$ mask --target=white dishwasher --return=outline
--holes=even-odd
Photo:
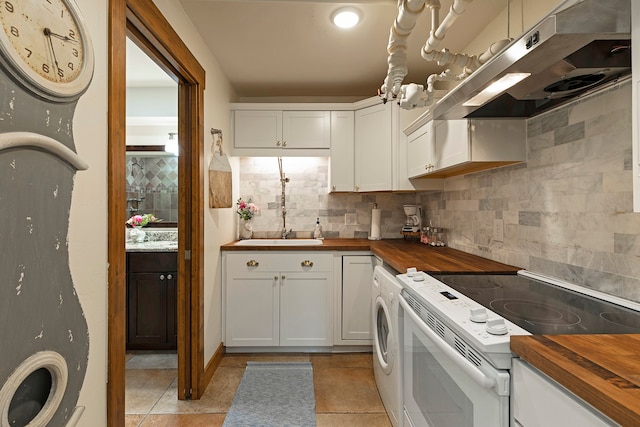
[[[619,425],[608,418],[584,401],[580,399],[521,359],[514,359],[512,369],[512,398],[514,427],[561,427],[569,426],[592,427],[606,427]]]

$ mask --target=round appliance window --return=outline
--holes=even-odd
[[[63,357],[58,353],[51,351],[42,351],[33,355],[21,363],[11,375],[0,390],[0,425],[4,426],[25,425],[32,427],[45,427],[54,416],[64,395],[68,378],[67,364]]]
[[[394,354],[390,347],[392,344],[394,339],[393,335],[394,333],[391,329],[391,320],[389,310],[384,300],[380,296],[376,300],[375,309],[374,332],[374,344],[376,356],[379,365],[386,374],[390,373],[393,367]]]

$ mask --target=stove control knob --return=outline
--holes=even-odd
[[[483,323],[487,321],[488,317],[487,310],[483,307],[479,307],[481,308],[471,308],[470,311],[470,320],[473,322],[479,323]]]
[[[496,335],[505,335],[508,331],[504,319],[500,318],[496,318],[487,321],[486,330],[489,334]]]

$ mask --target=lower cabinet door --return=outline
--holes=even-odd
[[[226,284],[226,308],[225,325],[226,345],[231,347],[238,346],[279,346],[279,273],[267,273],[246,273],[235,275],[229,275]]]
[[[127,348],[133,350],[169,350],[177,348],[176,318],[176,272],[171,273],[129,273],[128,278],[127,334]]]
[[[343,256],[342,290],[341,337],[344,340],[362,340],[363,344],[371,344],[373,339],[371,294],[372,292],[372,279],[374,267],[373,257],[368,255],[360,256]]]
[[[287,272],[281,273],[280,294],[280,346],[333,346],[333,295],[332,274],[328,272],[318,272],[308,273]]]

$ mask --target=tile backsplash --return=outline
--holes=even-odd
[[[131,201],[127,203],[127,218],[137,213],[151,213],[164,221],[176,222],[178,218],[178,158],[174,156],[150,156],[126,155],[126,185],[127,199],[140,199],[140,202]],[[137,212],[129,211],[130,207],[137,208]]]
[[[626,82],[556,110],[530,119],[527,128],[527,163],[446,179],[444,192],[420,194],[420,199],[426,216],[447,229],[448,244],[455,248],[636,301],[640,301],[640,214],[632,212],[631,84]]]
[[[402,238],[400,232],[405,219],[402,205],[416,203],[416,194],[410,193],[328,193],[328,181],[329,165],[328,158],[308,158],[288,157],[283,159],[283,171],[289,181],[286,185],[286,228],[296,233],[291,237],[310,238],[318,217],[323,228],[324,236],[328,238],[368,238],[371,226],[371,212],[375,202],[381,210],[381,238]],[[251,199],[261,210],[253,219],[254,238],[279,238],[283,225],[281,210],[281,186],[277,158],[249,157],[240,159],[240,185],[239,194],[245,200]],[[347,215],[351,218],[355,214],[355,221],[347,223]]]

